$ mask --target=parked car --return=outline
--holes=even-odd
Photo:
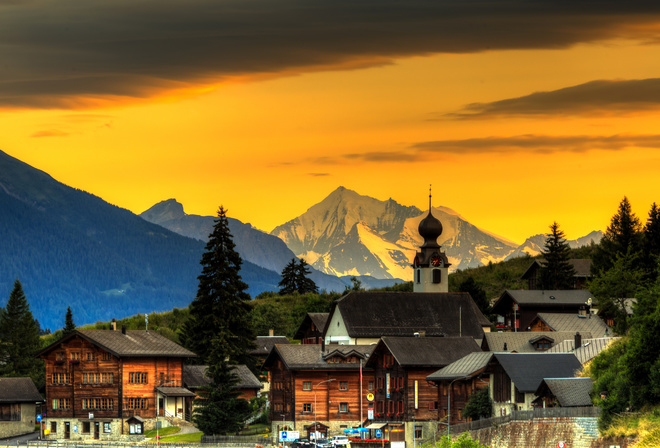
[[[330,441],[331,445],[336,448],[337,447],[350,448],[350,441],[346,435],[339,435],[337,436],[333,436],[331,440]]]
[[[320,438],[315,441],[313,440],[312,439],[311,444],[312,448],[316,447],[319,448],[333,448],[333,446],[329,439],[324,438]]]
[[[297,439],[292,442],[291,447],[292,448],[309,448],[313,446],[313,443],[308,440],[310,439],[304,438],[300,438],[302,439]]]

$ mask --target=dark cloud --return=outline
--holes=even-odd
[[[614,37],[656,39],[652,25],[660,18],[660,2],[632,1],[628,2],[575,0],[571,2],[532,0],[486,1],[464,0],[176,0],[169,1],[143,0],[31,0],[18,2],[0,0],[0,106],[29,107],[82,107],[100,97],[149,97],[164,91],[219,81],[234,76],[274,76],[323,68],[360,66],[385,63],[392,58],[441,52],[460,53],[497,49],[562,48],[578,43]]]
[[[508,99],[487,103],[476,103],[470,104],[457,113],[447,114],[446,117],[462,119],[485,118],[500,116],[575,116],[583,115],[598,116],[620,115],[635,113],[645,110],[655,110],[660,109],[660,78],[639,80],[604,80],[594,81],[553,91],[535,93],[521,97]]]
[[[330,173],[306,173],[310,176],[315,177],[323,177],[330,176]]]

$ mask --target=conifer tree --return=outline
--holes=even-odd
[[[306,261],[302,257],[296,264],[296,260],[294,257],[285,267],[281,272],[282,279],[278,285],[280,288],[279,293],[280,295],[291,294],[298,292],[299,294],[316,293],[318,292],[318,288],[314,281],[309,278],[308,277],[311,272]]]
[[[65,325],[63,331],[63,336],[66,336],[71,333],[76,329],[76,326],[73,319],[72,312],[70,307],[71,306],[67,307],[67,311],[65,317]]]
[[[32,314],[20,281],[16,279],[5,308],[0,310],[0,357],[3,361],[0,365],[0,375],[6,377],[30,377],[38,388],[44,384],[45,373],[42,360],[33,357],[41,348],[41,343],[38,326]]]
[[[215,352],[214,359],[228,360],[232,364],[244,364],[254,371],[255,367],[255,359],[247,353],[254,348],[255,336],[251,325],[250,312],[250,295],[246,292],[248,285],[243,282],[239,273],[242,262],[240,255],[235,251],[235,246],[229,228],[225,209],[221,206],[218,211],[218,216],[201,260],[202,272],[198,278],[199,282],[197,294],[189,307],[190,317],[184,325],[181,337],[183,345],[198,355],[197,362],[207,364],[211,361],[212,347]]]
[[[307,263],[304,258],[301,258],[296,268],[296,276],[298,284],[298,290],[300,294],[314,293],[318,293],[318,288],[314,281],[308,277],[311,273]]]
[[[630,203],[625,196],[619,205],[616,215],[612,217],[611,222],[606,231],[600,243],[599,248],[594,254],[592,261],[592,271],[596,276],[606,271],[612,267],[618,253],[623,256],[628,255],[633,256],[641,250],[642,238],[642,228],[640,220],[632,211]]]
[[[282,280],[279,282],[278,286],[280,287],[279,294],[282,295],[291,294],[298,289],[296,289],[296,260],[294,257],[283,269],[281,273]]]
[[[540,269],[540,284],[542,289],[551,290],[558,290],[573,289],[575,270],[573,266],[570,262],[570,248],[565,238],[564,232],[560,230],[558,222],[554,222],[550,227],[551,232],[547,235],[546,243],[542,252],[545,262]]]
[[[655,202],[653,203],[649,212],[646,224],[644,228],[644,263],[651,279],[657,278],[660,273],[658,264],[660,263],[660,209]]]

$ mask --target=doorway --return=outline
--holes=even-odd
[[[64,432],[64,438],[66,439],[70,439],[70,422],[64,422],[64,427],[65,425]]]
[[[99,439],[100,435],[100,423],[98,422],[94,422],[94,439]]]

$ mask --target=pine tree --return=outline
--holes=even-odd
[[[16,279],[5,308],[0,310],[0,357],[3,361],[0,365],[0,375],[6,377],[31,377],[37,387],[41,387],[45,381],[45,374],[42,360],[33,357],[41,348],[41,341],[37,324],[32,314],[20,281]]]
[[[318,288],[314,281],[308,277],[311,273],[307,263],[304,258],[301,258],[296,268],[297,289],[300,294],[314,293],[318,293]]]
[[[294,257],[284,268],[281,273],[282,280],[279,282],[278,286],[280,287],[279,294],[283,295],[295,293],[293,292],[297,290],[296,279],[296,260]]]
[[[660,273],[658,264],[660,263],[660,209],[655,202],[653,203],[649,212],[646,224],[644,228],[644,243],[643,247],[644,255],[644,263],[651,279],[657,278]]]
[[[627,197],[624,197],[620,204],[616,214],[612,217],[611,222],[607,229],[605,234],[601,240],[599,248],[594,254],[592,261],[592,271],[596,276],[606,271],[612,267],[617,255],[635,254],[641,250],[642,240],[642,227],[639,218],[633,213]]]
[[[232,335],[220,332],[210,345],[209,363],[206,373],[211,379],[211,383],[200,391],[199,397],[194,400],[193,422],[205,435],[234,433],[243,428],[243,423],[251,412],[250,405],[246,400],[238,398],[239,394],[235,387],[238,380],[231,366],[224,357],[226,345],[230,343]]]
[[[76,328],[76,326],[73,319],[72,312],[70,307],[71,306],[67,307],[67,311],[65,317],[65,326],[63,330],[63,336],[66,336],[73,332]]]
[[[570,262],[570,248],[565,238],[564,232],[560,230],[557,222],[554,222],[550,227],[551,232],[547,235],[546,243],[542,252],[545,261],[539,271],[541,288],[548,290],[560,290],[573,289],[575,270],[573,266]]]
[[[246,291],[248,286],[242,281],[239,273],[242,262],[240,255],[236,251],[229,228],[225,209],[221,206],[218,211],[218,218],[210,235],[201,261],[202,271],[198,278],[199,282],[197,294],[189,307],[190,318],[184,325],[181,337],[183,345],[198,355],[197,362],[204,364],[210,363],[212,352],[215,359],[229,360],[232,364],[244,364],[254,371],[256,362],[248,352],[254,348],[255,336],[251,325],[250,310],[250,296]]]

